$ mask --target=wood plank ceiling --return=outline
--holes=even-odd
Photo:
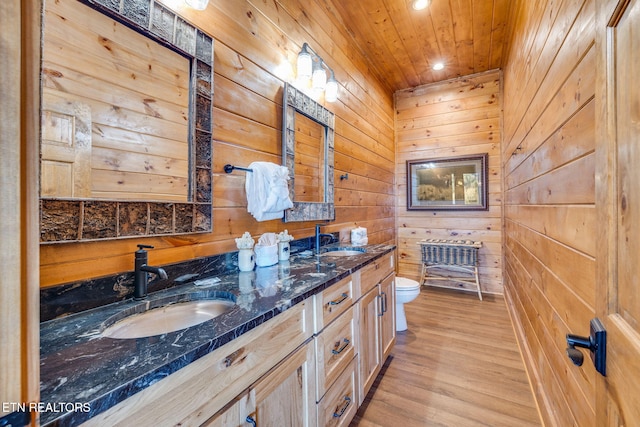
[[[370,70],[393,91],[409,88],[502,67],[503,51],[507,30],[507,22],[511,0],[432,0],[426,9],[418,11],[412,8],[412,0],[326,0],[336,12],[337,16],[353,39],[355,44],[368,59]],[[438,72],[432,68],[439,61],[445,66]]]

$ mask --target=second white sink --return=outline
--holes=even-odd
[[[320,254],[321,256],[344,257],[348,257],[353,256],[360,255],[366,252],[366,248],[336,248]]]

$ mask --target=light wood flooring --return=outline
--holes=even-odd
[[[398,334],[396,346],[350,426],[410,427],[415,426],[506,426],[510,427],[541,426],[540,421],[504,301],[502,296],[483,295],[485,301],[479,301],[477,294],[424,286],[419,297],[405,307],[409,330]]]

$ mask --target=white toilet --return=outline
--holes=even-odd
[[[407,330],[407,325],[404,304],[412,301],[420,294],[420,285],[417,281],[402,277],[395,277],[396,293],[396,331],[403,331]]]

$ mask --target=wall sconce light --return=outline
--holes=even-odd
[[[305,42],[298,56],[297,63],[297,76],[300,81],[307,81],[311,78],[311,86],[313,90],[321,91],[325,91],[325,100],[328,102],[334,102],[337,100],[338,88],[338,84],[333,71],[313,49]],[[328,79],[326,69],[330,74]]]
[[[184,0],[184,3],[188,6],[196,10],[205,10],[208,4],[209,0]]]

